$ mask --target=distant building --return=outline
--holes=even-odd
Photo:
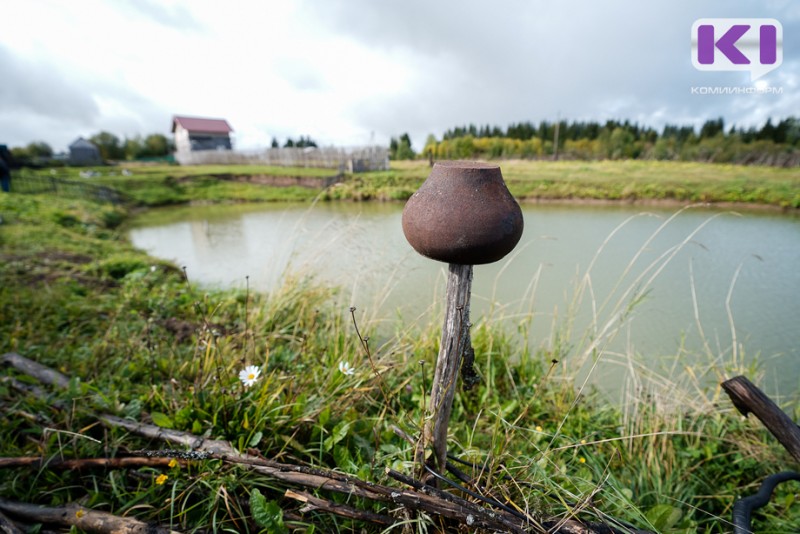
[[[102,159],[98,147],[91,142],[80,137],[69,145],[69,164],[80,166],[94,165],[98,165],[102,163]]]
[[[172,122],[172,130],[176,152],[183,153],[211,150],[232,150],[230,135],[233,130],[225,119],[216,119],[174,116]]]

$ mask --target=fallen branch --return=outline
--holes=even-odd
[[[470,526],[501,532],[525,533],[529,531],[530,525],[505,512],[490,510],[461,499],[457,502],[451,502],[432,495],[364,481],[342,473],[313,467],[284,464],[248,455],[237,454],[232,456],[203,452],[191,454],[195,460],[216,459],[231,464],[248,465],[253,472],[288,483],[312,489],[328,491],[371,500],[401,505],[409,510],[422,511],[449,519]],[[141,451],[137,454],[157,455],[161,454],[172,455],[174,451]]]
[[[796,461],[800,462],[800,427],[765,394],[744,376],[738,376],[721,383],[722,387],[731,399],[734,405],[742,415],[746,416],[750,413],[754,414],[793,457]]]
[[[170,462],[175,461],[169,458],[126,457],[112,458],[87,458],[63,460],[51,459],[46,459],[39,457],[8,457],[0,459],[0,468],[29,467],[52,470],[67,470],[78,471],[88,469],[121,469],[135,467],[154,467],[163,468],[170,467]]]
[[[302,513],[315,510],[319,510],[341,516],[383,526],[392,526],[398,521],[394,518],[388,516],[360,510],[356,508],[317,497],[305,492],[296,492],[287,488],[285,493],[285,497],[305,503],[305,506],[299,510]]]
[[[184,446],[194,450],[229,456],[241,456],[228,442],[221,440],[209,439],[185,432],[162,428],[154,425],[137,422],[107,414],[102,414],[98,417],[106,426],[123,428],[135,434],[145,437]]]
[[[19,529],[16,525],[1,512],[0,513],[0,533],[5,534],[23,534],[23,531]]]
[[[2,383],[7,384],[13,389],[22,393],[29,394],[37,398],[43,398],[47,395],[44,390],[38,386],[24,383],[12,377],[2,377],[0,380]]]
[[[66,389],[69,385],[69,378],[61,373],[39,363],[24,357],[16,353],[7,353],[2,355],[2,364],[10,365],[23,373],[35,378],[40,382],[44,384],[56,386],[60,389]]]
[[[15,502],[0,498],[0,510],[12,516],[18,517],[30,522],[41,523],[70,527],[74,526],[87,532],[101,534],[179,534],[178,532],[150,523],[143,522],[132,518],[116,516],[108,513],[94,510],[72,503],[66,505],[62,507],[47,507],[25,503]]]

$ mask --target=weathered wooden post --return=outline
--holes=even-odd
[[[516,246],[522,235],[523,221],[521,209],[506,187],[499,166],[475,162],[436,162],[428,178],[406,204],[402,217],[403,230],[407,240],[417,252],[429,258],[449,264],[444,325],[431,393],[429,409],[433,419],[427,419],[423,430],[422,449],[433,443],[436,467],[441,472],[445,468],[447,449],[447,431],[459,368],[463,357],[472,355],[469,315],[473,265],[492,263],[502,258]]]

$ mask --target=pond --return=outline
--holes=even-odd
[[[472,322],[490,321],[525,336],[532,349],[548,349],[565,340],[573,347],[571,359],[560,365],[580,367],[594,385],[616,394],[631,387],[629,371],[634,368],[679,383],[719,381],[721,372],[752,374],[750,367],[756,361],[761,385],[769,394],[792,395],[798,390],[800,374],[800,219],[791,215],[757,212],[740,213],[697,207],[668,210],[627,206],[547,205],[522,205],[525,222],[524,236],[513,253],[496,264],[474,268]],[[405,241],[400,222],[402,203],[341,203],[233,205],[173,208],[146,212],[129,232],[135,246],[186,268],[190,280],[208,287],[271,290],[289,273],[313,273],[320,281],[342,288],[344,312],[351,304],[393,333],[398,324],[421,327],[432,321],[432,309],[441,310],[447,266],[418,256]]]

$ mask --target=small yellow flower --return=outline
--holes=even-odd
[[[581,445],[585,445],[587,443],[585,439],[581,439],[580,442]]]
[[[580,462],[578,463],[585,463],[586,461],[587,460],[583,457],[579,457],[578,461]]]
[[[177,460],[174,458],[172,458],[168,464],[168,465],[169,468],[173,468],[177,466],[178,464]]]
[[[542,432],[542,430],[543,430],[541,426],[538,425],[535,427],[535,431],[538,432]]]
[[[155,483],[157,485],[162,485],[167,481],[168,477],[166,474],[161,474],[156,478]]]
[[[82,518],[85,514],[85,513],[83,509],[78,509],[75,514],[78,519]]]

